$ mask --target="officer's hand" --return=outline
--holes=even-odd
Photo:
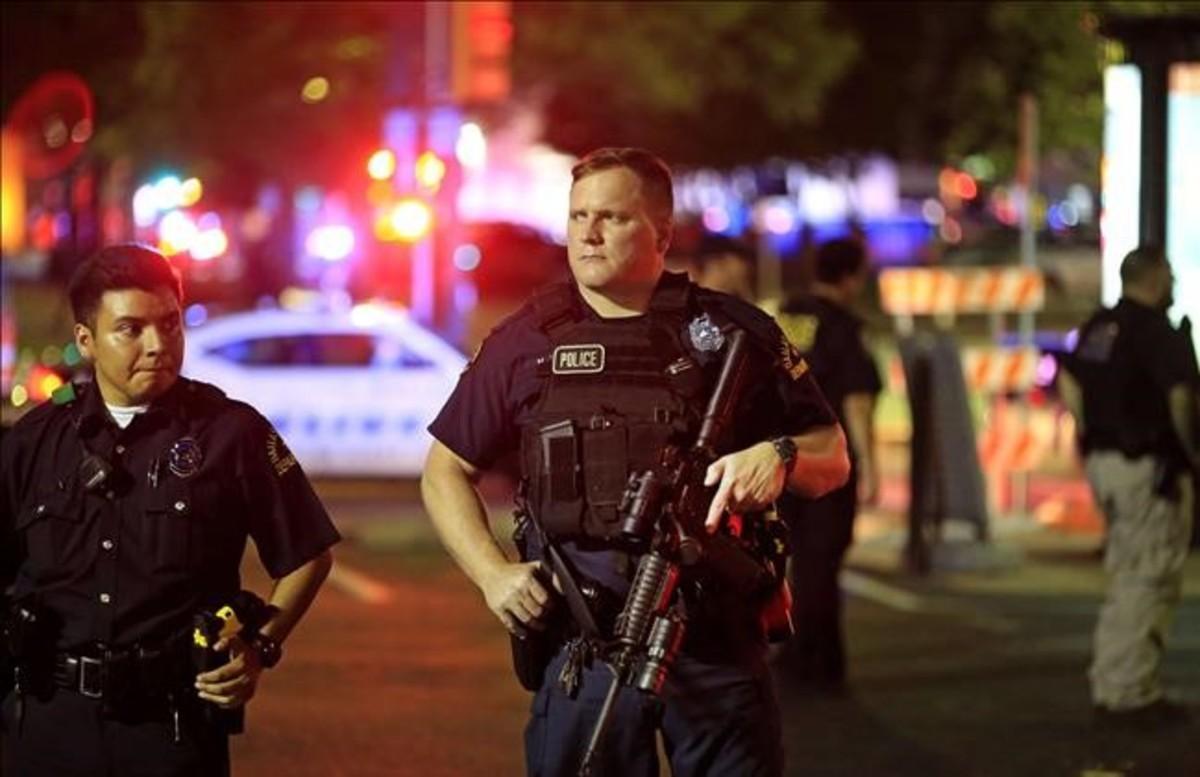
[[[544,626],[543,618],[549,612],[551,596],[542,582],[543,567],[540,562],[506,563],[484,581],[482,587],[488,606],[510,632],[523,637],[527,628],[542,630]]]
[[[259,677],[263,669],[259,661],[258,653],[237,636],[220,640],[214,647],[214,650],[221,651],[228,649],[230,658],[229,662],[222,666],[197,676],[195,685],[201,698],[214,703],[219,707],[229,709],[240,707],[250,700],[254,695]]]
[[[726,510],[737,512],[758,510],[766,507],[777,499],[785,486],[786,476],[784,464],[771,442],[762,442],[743,450],[719,458],[707,468],[704,485],[710,486],[720,481],[705,521],[705,527],[710,533],[716,531]]]

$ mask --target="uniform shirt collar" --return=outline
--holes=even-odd
[[[84,437],[91,437],[107,424],[115,425],[110,416],[99,389],[94,380],[80,390],[80,395],[76,427]],[[146,419],[169,420],[186,417],[182,397],[186,390],[185,384],[188,380],[180,376],[167,392],[152,402],[144,415]]]
[[[1127,297],[1121,297],[1118,303],[1117,307],[1136,312],[1140,314],[1158,317],[1166,317],[1166,311],[1160,308],[1153,307]]]

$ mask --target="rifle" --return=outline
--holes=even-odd
[[[759,587],[772,576],[723,533],[708,536],[703,525],[713,490],[703,485],[707,467],[717,458],[715,449],[727,429],[747,381],[746,334],[739,329],[729,337],[728,350],[694,444],[689,449],[667,447],[657,467],[631,476],[621,507],[621,537],[632,546],[644,549],[622,611],[617,618],[612,658],[607,662],[614,675],[579,769],[579,777],[592,777],[599,749],[609,727],[617,695],[624,685],[649,693],[660,693],[682,644],[687,622],[676,596],[681,570],[705,558],[713,572],[736,590],[748,592]]]

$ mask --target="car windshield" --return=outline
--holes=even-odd
[[[431,367],[432,363],[396,338],[359,333],[325,333],[288,335],[246,338],[233,341],[211,348],[208,353],[241,365],[256,367],[367,367],[412,369]]]

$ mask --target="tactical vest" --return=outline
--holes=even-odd
[[[568,284],[555,285],[536,294],[533,303],[538,326],[551,339],[551,352],[538,361],[541,390],[531,415],[521,428],[521,466],[530,508],[547,533],[556,538],[589,538],[608,540],[616,536],[620,523],[619,507],[630,475],[655,466],[666,444],[687,445],[694,439],[703,411],[705,382],[702,369],[691,357],[681,341],[692,306],[691,291],[686,275],[666,273],[653,295],[646,315],[633,319],[605,320],[586,315],[576,291]]]

